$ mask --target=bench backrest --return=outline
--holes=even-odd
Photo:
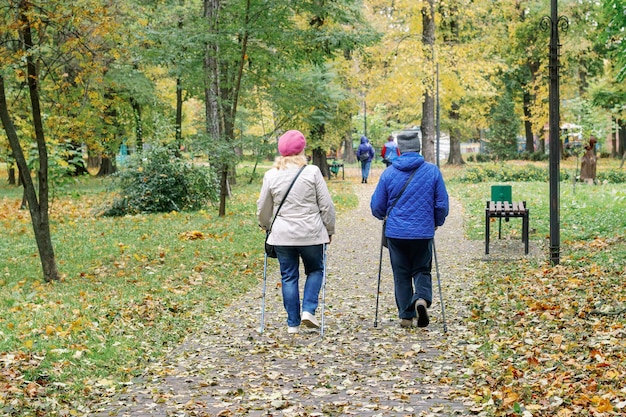
[[[492,185],[491,188],[491,201],[512,202],[512,185]]]

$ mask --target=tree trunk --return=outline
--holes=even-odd
[[[182,118],[183,96],[182,81],[179,75],[176,79],[176,104],[175,127],[176,156],[180,158],[183,145],[182,140]],[[184,21],[183,15],[181,14],[178,19],[178,28],[181,34],[183,33]],[[180,0],[180,7],[184,6],[184,0]]]
[[[524,90],[523,97],[524,125],[525,127],[526,151],[531,153],[534,152],[534,136],[532,131],[532,127],[531,116],[532,116],[531,109],[531,94]]]
[[[15,157],[14,156],[10,156],[8,161],[7,164],[8,169],[7,172],[8,177],[7,180],[9,185],[16,185],[17,180],[16,179],[15,161]]]
[[[224,123],[219,103],[221,97],[220,82],[220,71],[218,58],[219,54],[219,46],[217,41],[209,41],[205,44],[204,67],[205,99],[205,114],[206,132],[211,140],[216,142],[223,141]],[[209,155],[209,160],[216,171],[220,179],[220,188],[219,215],[221,217],[225,216],[226,208],[226,198],[228,195],[228,165],[223,162],[220,155]],[[215,37],[219,31],[219,12],[221,5],[220,0],[204,0],[204,17],[207,22],[210,34]],[[220,148],[218,145],[214,148]]]
[[[450,151],[448,160],[446,164],[453,165],[462,165],[466,162],[462,159],[460,143],[461,143],[461,133],[458,127],[458,122],[460,118],[459,110],[459,106],[457,103],[453,103],[449,116],[452,121],[452,127],[450,131]]]
[[[617,123],[618,125],[618,155],[622,155],[622,160],[623,162],[623,157],[626,153],[626,119],[618,119]]]
[[[616,137],[619,133],[619,127],[617,123],[617,119],[613,118],[612,117],[612,121],[617,127],[617,132],[611,134],[611,150],[612,148],[611,156],[614,158],[618,158],[618,152],[617,139]]]
[[[622,155],[622,162],[624,159],[624,154],[626,154],[626,119],[617,119],[617,125],[618,131],[617,135],[618,143],[617,149],[618,155]]]
[[[131,96],[130,101],[135,121],[135,128],[136,140],[135,140],[137,152],[142,152],[143,148],[143,123],[142,118],[141,107],[135,98]]]
[[[182,85],[180,77],[177,77],[176,82],[176,105],[175,128],[176,156],[180,157],[183,144],[182,141],[182,108],[183,104],[182,93]]]
[[[0,74],[0,116],[18,165],[23,175],[25,191],[31,216],[32,224],[42,266],[44,281],[51,281],[58,280],[59,276],[56,263],[49,225],[48,200],[48,159],[41,114],[38,84],[38,78],[35,64],[31,51],[34,47],[32,41],[30,22],[28,18],[29,10],[29,3],[23,1],[20,5],[20,37],[23,41],[23,45],[26,59],[27,71],[27,80],[32,110],[32,114],[39,159],[38,179],[39,189],[38,197],[32,179],[27,173],[29,172],[25,157],[14,126],[10,118],[6,101],[4,79]]]
[[[22,200],[20,204],[20,210],[24,210],[28,208],[28,201],[27,190],[25,185],[25,181],[23,175],[23,173],[18,168],[19,182],[18,180],[19,185],[23,187]]]
[[[323,175],[327,178],[330,178],[330,169],[326,159],[326,153],[323,149],[319,148],[314,148],[312,151],[312,163],[318,166]]]
[[[422,143],[422,154],[425,160],[436,164],[434,151],[435,145],[435,109],[434,86],[434,76],[426,77],[431,81],[427,83],[424,94],[422,117],[421,123]],[[435,37],[434,0],[428,0],[422,10],[423,24],[423,42],[425,54],[429,59],[432,65],[434,59],[433,52]],[[434,68],[433,64],[430,68]]]
[[[116,171],[116,167],[114,163],[113,162],[114,158],[111,158],[105,155],[103,155],[100,160],[100,167],[96,175],[97,176],[99,177],[103,177],[111,175],[115,173]]]
[[[39,205],[35,194],[34,185],[29,188],[33,191],[28,193],[29,207],[43,271],[44,278],[47,282],[59,279],[49,225],[49,208],[48,199],[49,195],[48,180],[48,157],[40,106],[39,89],[39,81],[35,63],[31,51],[34,47],[32,40],[30,22],[28,18],[28,2],[23,2],[20,7],[22,7],[20,19],[22,25],[21,34],[24,40],[24,47],[27,54],[26,62],[27,64],[28,84],[31,103],[34,128],[39,160],[38,178],[39,192]],[[25,180],[31,178],[25,165],[22,170]]]
[[[330,178],[330,170],[328,164],[326,160],[326,153],[324,149],[318,148],[314,148],[312,151],[312,163],[318,166],[320,170],[325,177]],[[311,129],[311,140],[319,143],[323,143],[323,139],[325,135],[325,124],[315,124]]]
[[[355,151],[353,145],[352,135],[350,131],[347,131],[344,137],[344,146],[343,159],[345,163],[352,163],[356,162],[356,156]]]

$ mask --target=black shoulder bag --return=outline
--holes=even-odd
[[[275,214],[269,229],[266,231],[265,248],[265,252],[268,258],[277,258],[277,253],[276,255],[275,247],[267,242],[269,236],[275,220],[286,199],[296,180],[300,174],[306,166],[305,164],[298,172],[292,181]]]
[[[406,182],[395,200],[387,212],[386,216],[383,220],[381,241],[383,247],[388,247],[387,239],[385,235],[386,229],[386,222],[389,215],[391,211],[399,200],[405,190],[412,179],[416,172],[419,167],[412,172],[412,173]]]

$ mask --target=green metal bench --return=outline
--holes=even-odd
[[[332,160],[332,161],[329,165],[329,166],[331,177],[334,175],[337,179],[339,170],[341,169],[342,173],[342,179],[345,179],[344,164],[341,162],[336,160]]]
[[[529,254],[529,210],[526,205],[526,201],[512,201],[512,187],[509,185],[495,185],[491,187],[491,200],[486,202],[485,219],[486,223],[485,228],[485,253],[489,255],[490,224],[492,218],[499,218],[498,238],[501,239],[501,224],[503,217],[507,223],[510,218],[522,218],[522,241],[525,246],[525,254]]]

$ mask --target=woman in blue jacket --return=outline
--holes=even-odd
[[[431,278],[432,260],[432,241],[437,227],[443,225],[448,214],[449,208],[448,194],[441,174],[436,165],[426,162],[420,154],[420,140],[416,132],[399,134],[397,140],[401,156],[395,159],[390,167],[382,173],[370,203],[371,211],[375,217],[382,220],[387,216],[385,236],[387,240],[394,280],[394,292],[401,327],[411,327],[415,318],[419,327],[425,327],[430,323],[427,311],[432,302],[432,282]],[[394,202],[414,171],[415,173],[397,202]]]

